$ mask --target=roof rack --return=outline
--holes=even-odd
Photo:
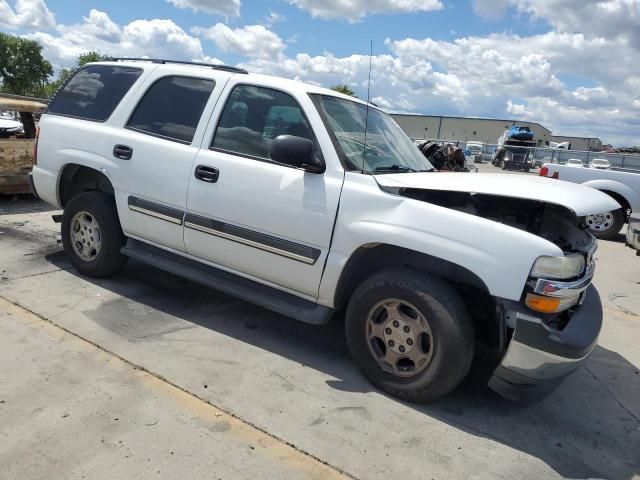
[[[109,57],[104,59],[107,61],[143,61],[160,64],[180,64],[200,66],[208,67],[217,70],[243,74],[248,74],[247,70],[240,68],[226,65],[197,62],[164,59],[148,58],[126,57]]]

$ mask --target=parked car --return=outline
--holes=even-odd
[[[604,158],[594,158],[591,162],[591,168],[600,169],[610,169],[610,164],[608,160]]]
[[[606,169],[593,169],[589,168],[577,169],[567,165],[549,164],[544,164],[540,171],[541,176],[549,177],[592,187],[607,194],[619,204],[617,208],[605,213],[587,215],[586,224],[595,236],[602,239],[610,239],[616,237],[626,222],[628,222],[626,241],[627,245],[637,250],[640,256],[640,173],[617,171]]]
[[[575,158],[570,158],[572,159],[568,159],[566,163],[566,166],[571,167],[582,167],[584,166],[584,162],[583,164],[582,160]]]
[[[36,128],[33,115],[41,113],[46,108],[46,104],[36,102],[29,98],[14,96],[8,97],[0,95],[0,110],[8,110],[18,112],[22,121],[12,120],[6,117],[0,119],[0,194],[9,194],[30,193],[30,188],[28,175],[32,168],[35,160],[33,155],[36,135]]]
[[[82,275],[104,277],[119,272],[130,257],[308,323],[325,325],[335,312],[344,310],[347,343],[354,359],[366,377],[383,390],[408,401],[431,401],[448,393],[465,378],[473,360],[477,340],[500,351],[502,360],[489,384],[504,396],[516,399],[544,394],[580,365],[594,349],[603,319],[599,297],[593,286],[595,239],[582,225],[585,217],[619,207],[608,195],[586,187],[536,178],[494,174],[438,173],[390,116],[373,105],[320,87],[218,65],[187,65],[151,59],[92,63],[81,68],[52,100],[40,122],[39,155],[32,176],[35,192],[47,202],[65,210],[61,219],[62,244],[71,262]]]
[[[21,122],[7,115],[3,115],[0,119],[0,139],[9,137],[20,133],[24,130]]]

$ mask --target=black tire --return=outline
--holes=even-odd
[[[74,197],[69,201],[64,210],[61,226],[62,243],[66,254],[73,265],[81,274],[97,278],[110,276],[121,270],[127,261],[127,257],[121,254],[120,250],[126,239],[122,231],[113,197],[102,192],[93,191],[82,193]],[[82,258],[73,244],[72,220],[77,216],[85,213],[99,226],[100,246],[93,258],[89,260]]]
[[[626,212],[623,208],[608,212],[604,216],[610,216],[609,222],[605,221],[595,222],[593,220],[598,217],[600,217],[600,215],[587,216],[587,224],[591,233],[599,239],[607,240],[616,237],[624,225],[626,218]]]
[[[352,295],[346,313],[346,337],[351,354],[364,375],[376,386],[390,394],[412,402],[429,402],[444,396],[460,384],[468,372],[472,362],[475,347],[474,330],[471,318],[459,295],[445,282],[433,276],[409,270],[387,270],[374,275],[363,282]],[[368,337],[369,313],[384,299],[399,299],[413,305],[426,318],[431,330],[432,356],[424,368],[411,376],[398,376],[381,365],[373,352],[375,347]],[[417,348],[418,340],[413,348]]]

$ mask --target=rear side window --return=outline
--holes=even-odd
[[[100,65],[90,65],[78,71],[55,97],[50,104],[47,113],[74,117],[87,120],[103,122],[107,120],[122,99],[142,73],[142,69],[127,67]]]
[[[206,104],[215,86],[214,80],[177,76],[168,76],[160,79],[151,86],[140,101],[128,122],[127,128],[152,135],[183,143],[191,143]]]

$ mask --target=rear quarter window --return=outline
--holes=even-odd
[[[77,72],[54,98],[50,103],[47,113],[72,117],[93,121],[103,122],[107,120],[125,95],[130,89],[142,73],[142,69],[129,67],[102,65],[90,65]]]

